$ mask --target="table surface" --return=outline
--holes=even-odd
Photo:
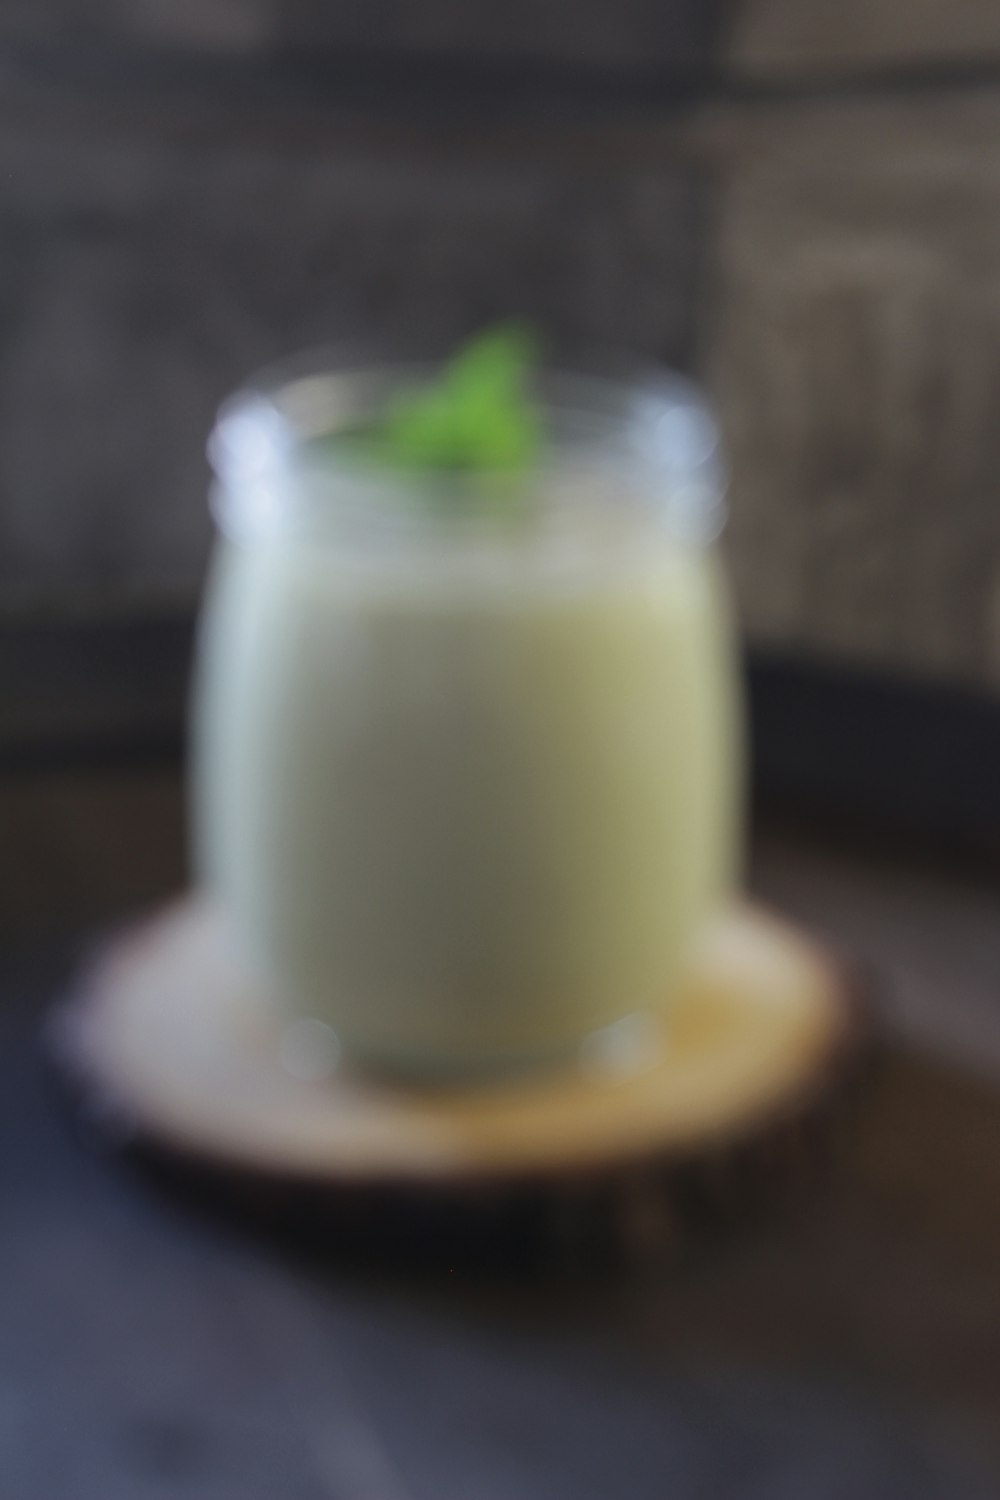
[[[93,1155],[56,1106],[37,1052],[37,1021],[44,1002],[68,980],[75,944],[6,955],[0,975],[0,1500],[145,1500],[168,1495],[205,1500],[554,1500],[746,1497],[750,1500],[912,1500],[994,1496],[1000,1487],[1000,997],[996,893],[989,886],[868,857],[863,860],[786,838],[766,841],[757,852],[753,883],[759,892],[876,965],[894,1045],[879,1079],[870,1087],[832,1180],[820,1192],[734,1240],[688,1252],[682,1261],[595,1280],[420,1282],[296,1259],[166,1200],[117,1162]]]

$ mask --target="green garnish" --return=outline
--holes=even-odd
[[[538,341],[529,330],[519,325],[505,325],[476,336],[446,364],[436,382],[398,394],[359,436],[368,455],[393,468],[418,473],[445,471],[476,475],[517,475],[528,469],[539,453],[543,438],[542,419],[528,385],[538,362]]]

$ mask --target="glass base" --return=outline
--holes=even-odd
[[[281,1031],[278,1056],[285,1071],[304,1082],[318,1083],[353,1071],[409,1087],[459,1087],[501,1085],[519,1079],[531,1080],[548,1073],[575,1071],[584,1077],[628,1078],[657,1066],[667,1042],[667,1018],[663,1012],[637,1011],[584,1035],[579,1041],[549,1049],[469,1059],[416,1058],[391,1060],[346,1050],[330,1024],[310,1017],[290,1021]]]

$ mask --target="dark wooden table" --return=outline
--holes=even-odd
[[[67,979],[75,945],[7,954],[0,976],[0,1500],[533,1500],[722,1500],[913,1500],[995,1496],[1000,1490],[1000,942],[992,889],[871,860],[852,859],[781,840],[763,844],[756,861],[757,888],[878,964],[887,976],[887,1014],[899,1040],[864,1106],[831,1182],[820,1194],[730,1242],[689,1251],[680,1263],[603,1279],[476,1283],[467,1276],[429,1283],[305,1262],[186,1211],[113,1162],[91,1154],[55,1106],[36,1048],[39,1009]]]

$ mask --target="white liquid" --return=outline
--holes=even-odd
[[[227,904],[246,944],[296,1011],[330,1021],[349,1055],[410,1070],[488,1064],[562,1048],[626,1013],[664,1004],[693,930],[728,885],[733,859],[736,763],[728,623],[720,582],[709,557],[657,541],[562,566],[537,556],[430,556],[349,562],[301,543],[223,544],[216,560],[203,627],[195,738],[197,841],[203,877]]]

